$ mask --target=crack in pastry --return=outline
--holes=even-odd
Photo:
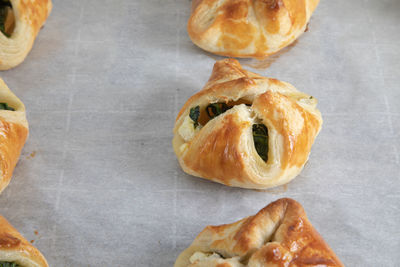
[[[0,30],[5,36],[10,37],[12,34],[14,30],[15,26],[15,18],[14,13],[12,9],[12,6],[9,0],[2,0],[4,1],[0,1]]]
[[[301,205],[292,199],[284,198],[271,203],[253,216],[248,217],[234,223],[217,226],[207,226],[196,238],[190,246],[179,255],[174,266],[179,267],[238,267],[299,266],[344,266],[309,221]]]
[[[316,107],[317,102],[315,98],[298,91],[290,84],[261,76],[243,69],[237,60],[231,59],[226,59],[217,62],[209,80],[203,89],[189,99],[178,114],[174,129],[173,146],[182,169],[189,174],[232,186],[257,189],[262,189],[280,185],[288,182],[300,172],[307,160],[314,140],[321,129],[322,121],[320,113]]]
[[[0,215],[0,267],[48,267],[48,264],[41,252],[25,239],[5,218]]]
[[[24,60],[31,49],[38,33],[45,22],[52,8],[52,4],[51,0],[31,0],[27,1],[23,0],[0,0],[0,52],[0,70],[6,70],[14,67],[20,64]]]
[[[188,32],[191,39],[197,46],[209,52],[220,55],[234,57],[246,57],[263,58],[278,51],[294,42],[306,29],[309,20],[313,12],[318,4],[319,0],[197,0],[192,2],[192,13],[187,26]]]
[[[263,124],[253,124],[252,126],[253,138],[255,147],[258,154],[266,163],[268,160],[268,131],[267,127]]]
[[[260,123],[258,124],[253,124],[252,128],[254,144],[258,154],[264,161],[268,161],[268,129],[264,124]],[[203,124],[205,124],[210,120],[222,114],[240,103],[245,103],[245,101],[235,101],[235,103],[213,103],[208,105],[205,109],[205,111],[208,117],[202,119]],[[197,127],[202,127],[202,124],[199,123],[200,113],[200,106],[195,107],[190,109],[189,118],[193,121],[189,124],[193,124],[194,132],[190,131],[193,133],[197,132],[196,131]],[[186,129],[187,124],[183,124],[180,129]],[[194,135],[190,134],[190,137],[185,140],[191,140]],[[245,106],[251,106],[251,104],[246,103]],[[182,134],[183,137],[188,135]]]
[[[1,78],[0,81],[0,193],[7,187],[12,177],[13,171],[18,161],[22,149],[27,139],[29,130],[28,127],[28,123],[26,119],[25,106],[10,90]]]

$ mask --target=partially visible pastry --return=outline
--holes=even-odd
[[[20,64],[25,58],[31,49],[39,31],[44,24],[52,8],[52,4],[51,0],[0,0],[0,70],[6,70],[14,67]]]
[[[22,149],[28,136],[28,123],[26,119],[25,108],[24,104],[12,93],[2,79],[0,79],[0,194],[7,186],[11,179],[15,167],[17,163]]]
[[[192,5],[192,13],[187,26],[189,35],[192,41],[201,48],[209,52],[220,55],[232,57],[244,57],[263,58],[274,53],[287,46],[297,39],[305,30],[312,13],[318,4],[319,0],[193,0]]]
[[[217,226],[208,226],[199,234],[191,245],[179,255],[174,267],[266,267],[285,266],[289,267],[326,266],[344,266],[335,254],[310,223],[301,205],[292,199],[283,198],[271,203],[253,216],[248,217],[234,223]]]
[[[29,242],[4,218],[0,215],[0,267],[48,267],[48,264],[46,260],[39,250],[36,248]]]
[[[316,107],[318,101],[311,96],[298,91],[290,84],[275,79],[267,78],[245,70],[241,66],[238,61],[230,58],[216,62],[209,81],[203,89],[188,100],[179,113],[176,120],[174,130],[173,147],[182,168],[186,173],[230,186],[257,189],[263,189],[285,184],[299,174],[308,159],[311,147],[321,128],[322,122],[321,114]]]

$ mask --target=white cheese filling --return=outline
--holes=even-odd
[[[179,135],[187,142],[191,141],[194,137],[200,130],[201,129],[201,125],[198,125],[195,129],[194,124],[195,122],[191,119],[189,115],[187,116],[186,116],[183,122],[179,128],[178,131]]]

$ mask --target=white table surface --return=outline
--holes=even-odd
[[[291,83],[299,89],[316,97],[324,120],[323,128],[313,147],[309,162],[301,174],[287,186],[263,192],[231,188],[186,175],[179,167],[171,145],[173,124],[178,111],[188,98],[205,84],[216,58],[192,45],[186,31],[186,23],[190,14],[190,0],[54,0],[54,9],[25,62],[18,67],[0,74],[9,86],[25,104],[30,125],[30,136],[24,148],[10,185],[0,196],[0,212],[29,240],[42,251],[52,266],[172,266],[177,256],[206,225],[228,223],[253,214],[272,201],[282,197],[292,197],[303,205],[312,223],[347,266],[400,266],[400,49],[400,0],[322,0],[311,20],[309,29],[292,49],[283,54],[267,69],[250,70]]]

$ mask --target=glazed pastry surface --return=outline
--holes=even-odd
[[[38,249],[36,248],[29,242],[4,218],[0,215],[0,262],[6,262],[17,263],[19,267],[48,267],[47,261]]]
[[[15,167],[17,163],[22,149],[28,136],[28,123],[26,119],[25,108],[24,104],[12,93],[2,79],[0,79],[0,103],[5,103],[14,109],[14,111],[8,110],[0,110],[0,193],[5,189],[10,182]]]
[[[286,266],[290,267],[331,266],[344,266],[335,254],[310,223],[301,205],[292,199],[283,198],[271,203],[253,216],[248,217],[234,223],[217,226],[207,226],[196,238],[189,248],[183,251],[179,256],[174,266],[180,267],[265,267]]]
[[[306,29],[309,20],[313,12],[318,4],[319,0],[193,0],[192,5],[192,13],[187,26],[189,35],[192,41],[201,48],[209,52],[220,55],[232,57],[244,57],[263,58],[276,52],[287,46],[297,39]]]
[[[320,113],[316,107],[317,102],[315,98],[298,91],[290,84],[274,79],[266,78],[243,69],[237,60],[231,59],[227,59],[216,62],[211,77],[203,89],[189,99],[178,114],[174,129],[173,147],[182,168],[186,173],[230,186],[257,189],[269,188],[287,183],[299,174],[308,159],[312,144],[321,128],[322,120]],[[264,160],[256,149],[253,129],[254,125],[264,125],[268,131],[267,151]],[[211,119],[207,117],[207,106],[213,103],[224,103],[230,107],[223,113]],[[197,128],[190,116],[195,107],[199,107],[200,114]]]
[[[6,70],[16,66],[23,62],[32,47],[38,33],[45,22],[52,9],[52,4],[51,0],[10,0],[11,5],[15,22],[14,30],[12,32],[9,37],[2,33],[0,33],[0,70]]]

